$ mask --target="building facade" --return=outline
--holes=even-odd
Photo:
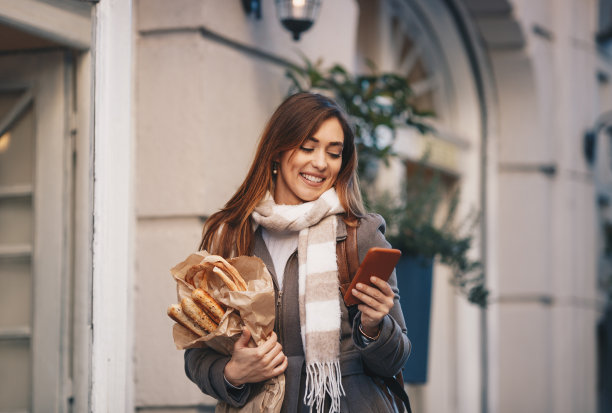
[[[483,261],[490,298],[485,311],[471,304],[449,284],[450,269],[435,263],[427,382],[406,385],[416,412],[604,412],[611,374],[597,366],[611,354],[601,340],[610,279],[609,198],[612,194],[610,147],[612,53],[606,39],[611,2],[600,0],[324,0],[314,25],[296,43],[278,21],[273,0],[262,0],[261,18],[246,14],[241,1],[185,0],[22,0],[0,2],[0,411],[98,411],[183,412],[214,411],[214,400],[202,394],[183,374],[182,353],[174,348],[166,307],[177,299],[169,269],[198,247],[203,221],[232,195],[248,169],[265,121],[288,92],[287,64],[300,63],[303,55],[326,66],[338,63],[355,72],[365,72],[368,58],[381,70],[397,72],[409,78],[419,108],[435,112],[436,136],[422,136],[407,128],[399,130],[396,149],[402,159],[381,172],[381,180],[392,187],[406,178],[406,166],[430,150],[429,167],[444,172],[461,190],[460,216],[476,209],[480,214],[473,256]]]

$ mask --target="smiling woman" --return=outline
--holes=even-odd
[[[280,165],[274,193],[274,197],[277,203],[282,204],[292,205],[315,200],[334,185],[342,164],[342,151],[344,140],[344,134],[338,118],[333,117],[324,121],[312,137],[308,137],[304,143],[297,149],[290,151],[286,151],[279,157]]]
[[[203,392],[217,398],[223,406],[244,407],[262,387],[260,383],[284,373],[286,390],[281,412],[396,412],[396,406],[365,372],[366,367],[375,376],[390,377],[398,373],[411,351],[400,306],[395,273],[386,282],[369,273],[373,286],[358,284],[353,292],[362,301],[351,318],[339,292],[339,273],[336,255],[337,242],[346,239],[348,226],[355,228],[358,249],[355,253],[362,261],[370,247],[389,247],[383,234],[385,224],[380,216],[365,213],[356,179],[356,152],[353,132],[349,126],[344,113],[334,101],[318,94],[298,93],[286,99],[273,114],[262,135],[252,166],[242,185],[221,211],[214,214],[205,222],[200,249],[225,257],[252,255],[259,257],[271,273],[275,289],[276,307],[274,334],[256,348],[249,347],[250,332],[245,329],[235,345],[231,356],[222,355],[209,348],[190,349],[185,352],[185,371]]]

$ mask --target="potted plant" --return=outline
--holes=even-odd
[[[487,292],[484,285],[484,275],[479,261],[470,259],[469,254],[472,244],[472,230],[477,221],[477,214],[457,221],[456,214],[459,197],[458,190],[448,190],[443,183],[440,174],[434,173],[428,177],[425,165],[421,162],[416,173],[405,183],[405,187],[400,197],[394,197],[386,193],[376,197],[370,208],[384,216],[388,224],[387,238],[392,245],[403,252],[403,257],[397,267],[398,281],[402,306],[407,326],[413,345],[413,354],[406,364],[404,371],[405,382],[424,384],[427,380],[427,371],[429,340],[429,332],[433,279],[433,264],[435,259],[449,266],[452,271],[451,283],[473,303],[485,308],[486,304]]]

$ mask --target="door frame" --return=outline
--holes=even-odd
[[[56,213],[60,220],[51,219],[40,211],[34,221],[44,223],[45,230],[54,225],[63,228],[55,241],[61,248],[61,252],[56,251],[55,275],[48,277],[46,266],[35,265],[34,261],[44,259],[45,253],[33,257],[33,271],[43,284],[61,281],[56,315],[49,309],[34,310],[40,314],[48,313],[54,320],[50,323],[47,315],[36,318],[34,325],[51,330],[50,326],[58,327],[47,336],[47,331],[33,331],[32,353],[33,357],[32,411],[60,411],[90,411],[92,387],[92,348],[93,324],[92,320],[93,168],[93,91],[91,50],[94,6],[88,2],[56,0],[41,1],[29,0],[11,0],[0,3],[0,22],[54,42],[65,49],[64,69],[61,78],[66,111],[57,119],[64,124],[62,137],[52,149],[62,152],[63,162],[55,166],[63,175],[61,186],[54,195],[62,199],[62,207]],[[49,348],[50,359],[36,355],[36,349]],[[33,298],[35,302],[49,292],[40,287]],[[38,233],[34,242],[38,245],[44,240]],[[42,374],[37,374],[44,364],[48,367]],[[46,128],[38,126],[38,135]],[[31,55],[27,50],[17,54]],[[37,154],[44,153],[38,145]],[[37,187],[45,188],[41,181]],[[36,232],[44,232],[42,228]]]

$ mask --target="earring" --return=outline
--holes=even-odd
[[[277,175],[278,171],[278,164],[277,162],[273,162],[272,167],[272,173],[273,175]]]

